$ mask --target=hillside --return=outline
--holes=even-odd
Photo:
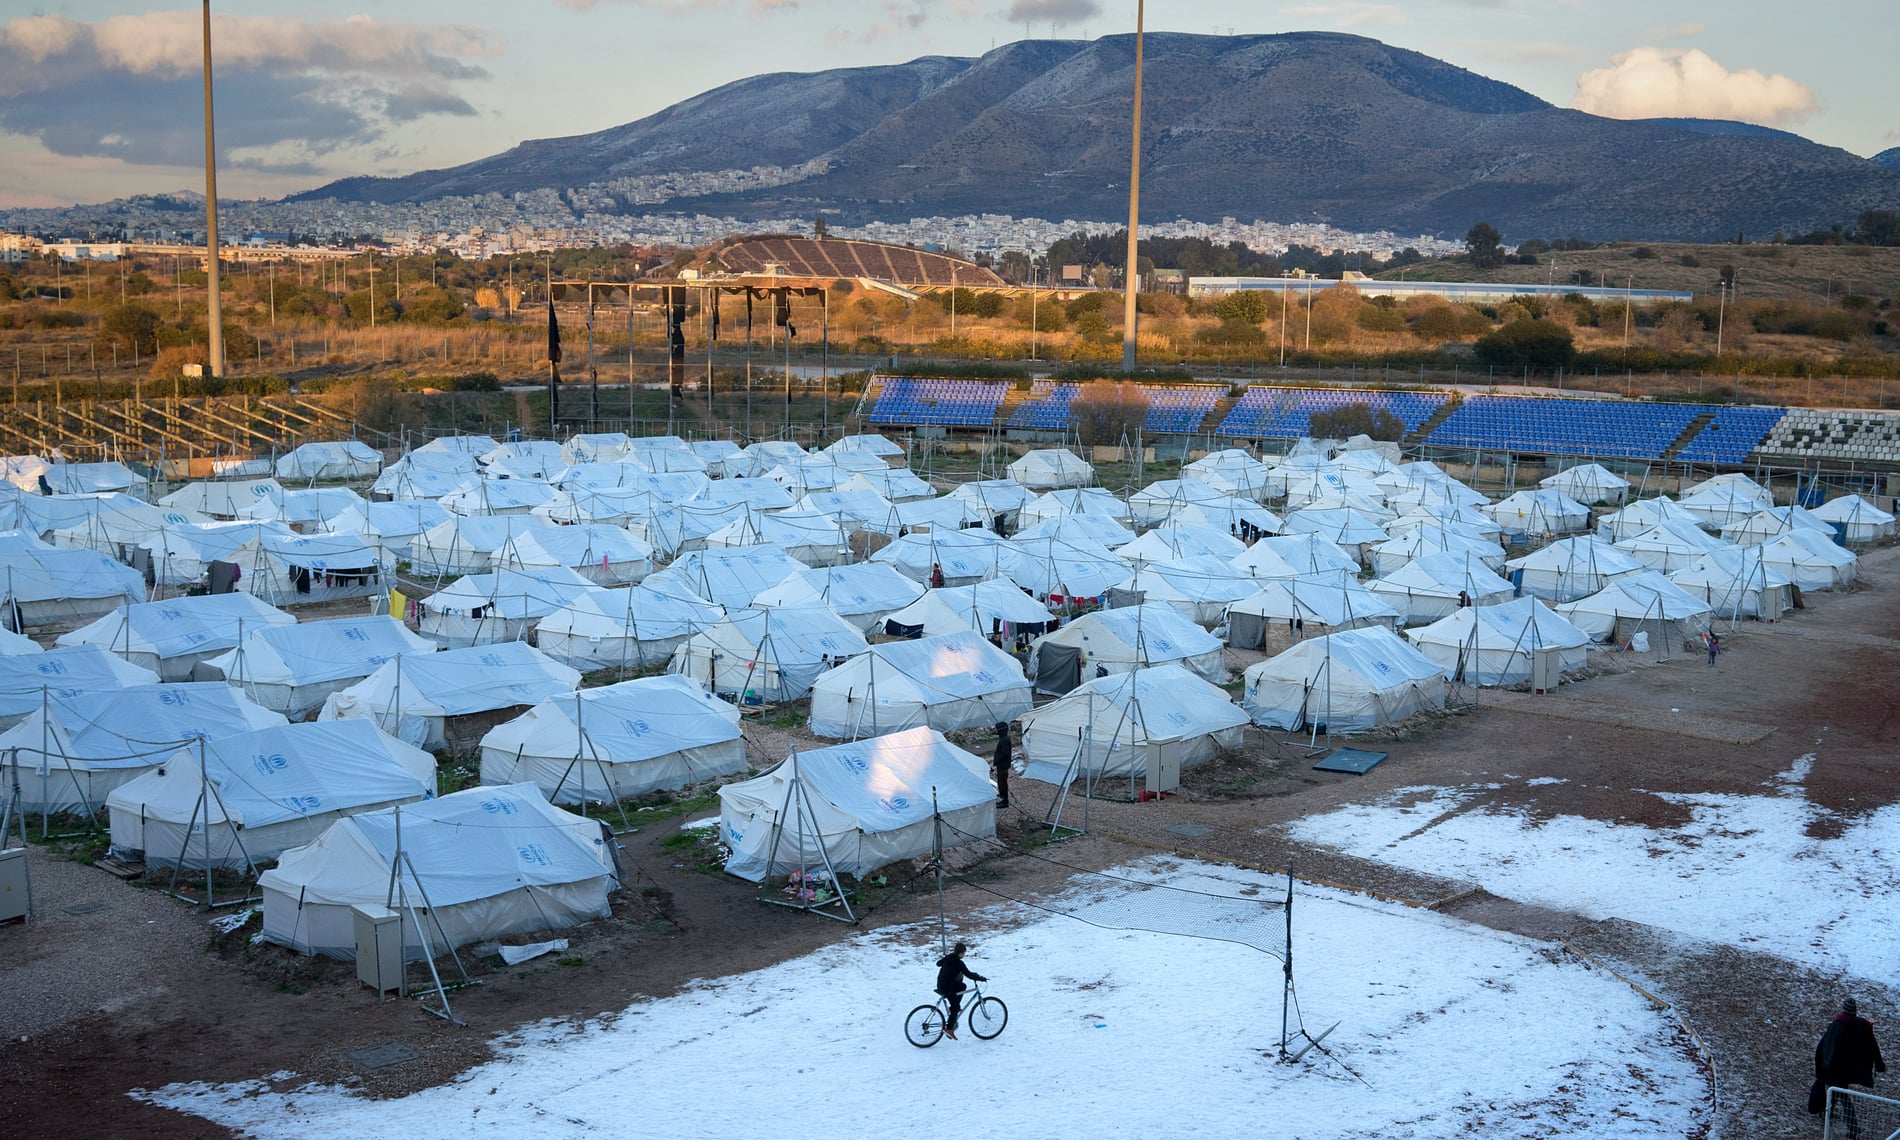
[[[1157,34],[1147,37],[1144,216],[1322,221],[1352,229],[1457,234],[1482,217],[1511,232],[1690,240],[1808,230],[1900,203],[1900,173],[1782,132],[1695,121],[1615,121],[1557,108],[1521,90],[1420,54],[1348,34],[1301,33],[1234,37]],[[1093,41],[1022,41],[972,59],[929,57],[891,66],[753,77],[704,93],[639,121],[586,136],[534,141],[466,166],[390,179],[351,179],[302,196],[390,202],[550,187],[560,189],[653,175],[823,164],[788,184],[669,199],[659,208],[782,218],[833,211],[845,222],[988,211],[1048,217],[1113,218],[1124,208],[1134,38],[1117,35]]]

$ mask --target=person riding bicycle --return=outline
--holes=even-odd
[[[935,991],[949,1002],[949,1012],[944,1034],[955,1041],[963,993],[967,988],[963,979],[968,978],[979,982],[988,980],[984,976],[974,973],[965,965],[963,958],[967,948],[965,943],[959,941],[954,944],[949,953],[937,960],[938,976]]]

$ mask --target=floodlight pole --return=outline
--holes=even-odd
[[[207,364],[209,376],[216,378],[224,376],[224,348],[222,334],[214,129],[212,83],[211,24],[210,0],[203,0],[203,87],[206,188],[208,309],[207,314],[208,340]]]
[[[1138,237],[1142,95],[1145,0],[1138,0],[1132,128],[1131,167],[1124,294],[1124,336],[1122,370],[1131,373],[1136,367],[1137,343]]]

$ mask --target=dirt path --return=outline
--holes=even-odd
[[[1653,826],[1683,823],[1683,810],[1656,793],[1753,793],[1804,752],[1819,755],[1804,787],[1812,802],[1851,817],[1900,797],[1893,646],[1900,641],[1900,612],[1892,608],[1900,549],[1864,558],[1861,589],[1819,596],[1779,625],[1742,624],[1716,669],[1690,655],[1604,674],[1546,697],[1486,696],[1474,713],[1419,722],[1375,745],[1391,757],[1364,777],[1312,772],[1305,753],[1254,731],[1243,754],[1194,770],[1187,793],[1157,804],[1092,803],[1092,835],[1061,847],[1065,862],[1097,867],[1164,849],[1278,869],[1292,860],[1301,877],[1402,899],[1526,937],[1566,941],[1673,1003],[1714,1052],[1722,1136],[1811,1136],[1813,1122],[1800,1111],[1812,1041],[1843,982],[1774,956],[1696,942],[1630,922],[1593,920],[1494,896],[1480,883],[1413,873],[1339,851],[1292,848],[1278,825],[1408,787],[1466,785],[1514,775],[1474,803]],[[0,1079],[7,1081],[11,1134],[222,1136],[214,1125],[140,1104],[123,1092],[181,1080],[230,1081],[292,1071],[296,1081],[349,1081],[371,1095],[396,1095],[441,1083],[491,1056],[488,1040],[528,1020],[592,1017],[705,978],[766,967],[854,934],[854,929],[756,903],[751,887],[705,871],[663,845],[670,823],[625,838],[631,885],[616,898],[614,917],[570,932],[571,951],[512,968],[476,963],[481,986],[453,998],[469,1029],[447,1026],[405,1001],[379,1001],[355,981],[352,967],[216,938],[204,915],[88,867],[54,862],[36,848],[32,864],[41,922],[0,929]],[[1061,869],[1033,859],[989,858],[981,881],[1012,895],[1059,886]],[[869,897],[868,927],[933,916],[935,896],[919,882]],[[1032,829],[1048,800],[1048,788],[1019,780],[1006,832]],[[761,725],[747,731],[758,761],[770,762],[803,738],[799,730]],[[407,1063],[366,1071],[349,1054],[393,1041],[419,1055]],[[1865,1003],[1890,1010],[1899,994],[1868,980],[1851,980]],[[952,888],[952,912],[991,902],[982,892]]]

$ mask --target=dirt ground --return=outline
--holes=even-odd
[[[1494,773],[1514,774],[1489,803],[1654,826],[1680,822],[1682,812],[1656,792],[1751,793],[1807,751],[1819,756],[1804,790],[1813,801],[1851,818],[1900,796],[1894,674],[1900,619],[1891,602],[1900,573],[1900,548],[1865,556],[1855,589],[1808,596],[1808,608],[1772,625],[1745,623],[1724,640],[1728,651],[1712,671],[1699,656],[1624,659],[1547,697],[1485,693],[1469,713],[1418,719],[1377,739],[1390,758],[1364,777],[1313,772],[1303,751],[1255,730],[1241,753],[1194,770],[1183,793],[1158,803],[1092,802],[1090,834],[1056,849],[1073,866],[1103,866],[1163,849],[1270,869],[1292,865],[1300,878],[1385,895],[1533,938],[1564,942],[1668,1001],[1708,1047],[1716,1077],[1718,1134],[1731,1137],[1811,1136],[1818,1130],[1803,1110],[1813,1041],[1847,981],[1870,1009],[1893,1009],[1897,993],[1882,979],[1841,979],[1747,949],[1694,945],[1632,922],[1591,920],[1490,895],[1479,883],[1417,875],[1338,852],[1291,848],[1276,825],[1408,786],[1464,784]],[[31,856],[39,921],[0,929],[0,1062],[11,1135],[221,1136],[222,1128],[135,1101],[126,1091],[184,1081],[222,1082],[281,1074],[286,1084],[342,1082],[385,1097],[443,1083],[492,1056],[488,1041],[525,1021],[591,1017],[705,978],[769,966],[854,934],[851,927],[757,902],[753,887],[721,875],[666,840],[677,833],[677,819],[623,837],[629,881],[608,918],[565,933],[572,948],[513,968],[463,953],[480,985],[452,995],[465,1029],[433,1018],[412,1001],[380,1000],[356,982],[352,965],[307,959],[214,932],[203,912],[36,848]],[[910,922],[936,913],[932,883],[903,867],[863,899],[866,926]],[[985,855],[982,881],[1011,896],[1058,887],[1064,871],[1035,857]],[[1050,788],[1020,780],[1001,830],[1027,850],[1038,842]],[[754,765],[768,765],[811,738],[770,715],[746,728]],[[418,1059],[369,1072],[350,1059],[351,1051],[394,1042],[415,1050]],[[947,904],[953,913],[987,905],[991,896],[954,885]],[[1166,829],[1187,823],[1212,829],[1190,842]],[[1528,785],[1536,776],[1564,776],[1563,784]]]

